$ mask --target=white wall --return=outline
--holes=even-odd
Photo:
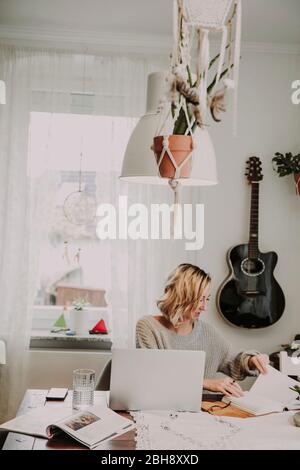
[[[231,113],[227,112],[221,124],[213,123],[210,130],[216,150],[219,176],[219,184],[214,187],[201,189],[201,200],[205,205],[205,246],[198,256],[198,263],[213,275],[213,295],[227,275],[226,251],[232,246],[248,241],[250,189],[246,183],[244,175],[246,158],[255,155],[262,159],[264,176],[260,192],[260,251],[276,251],[280,259],[274,274],[282,287],[286,297],[286,308],[283,316],[274,326],[259,330],[249,330],[232,327],[225,322],[218,313],[213,300],[203,318],[215,325],[233,345],[239,348],[257,348],[262,351],[271,352],[279,349],[281,344],[289,342],[296,333],[300,333],[300,314],[298,301],[300,250],[300,199],[295,193],[292,177],[279,178],[272,168],[271,159],[275,151],[288,152],[300,152],[300,105],[293,105],[291,101],[291,84],[293,80],[300,79],[300,55],[251,52],[242,53],[240,77],[238,125],[238,136],[233,138]]]

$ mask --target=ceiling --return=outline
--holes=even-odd
[[[36,32],[38,37],[46,33],[50,35],[80,32],[83,38],[84,32],[91,37],[97,34],[109,34],[120,38],[134,36],[135,40],[152,37],[159,45],[159,39],[163,41],[171,37],[172,23],[172,0],[0,0],[0,26],[1,38],[5,37],[5,31],[10,37],[14,34],[21,38],[22,32],[26,36],[30,30],[32,38]],[[275,43],[300,45],[300,29],[299,25],[300,13],[300,0],[242,0],[243,12],[243,41],[249,43]]]

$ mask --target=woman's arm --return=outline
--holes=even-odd
[[[249,362],[251,358],[260,354],[258,351],[253,350],[245,351],[237,353],[232,350],[230,345],[228,343],[224,349],[224,357],[219,366],[219,371],[231,377],[236,380],[242,380],[249,376],[257,376],[259,372],[256,368],[250,369]]]
[[[265,364],[268,363],[268,355],[262,355],[256,350],[252,350],[237,352],[232,349],[230,343],[225,340],[215,328],[210,325],[210,334],[212,338],[212,343],[216,345],[211,354],[218,354],[219,359],[218,372],[221,372],[229,376],[235,380],[242,380],[249,376],[257,376],[259,372],[265,371]]]

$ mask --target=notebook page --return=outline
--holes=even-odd
[[[293,400],[297,399],[298,393],[293,391],[288,387],[292,387],[295,385],[299,386],[299,382],[292,379],[278,371],[271,366],[267,366],[268,372],[267,374],[260,374],[256,381],[253,385],[250,391],[251,395],[261,396],[274,401],[281,403],[283,407]]]
[[[259,395],[253,394],[250,392],[245,392],[245,395],[242,397],[224,397],[223,400],[225,402],[231,402],[235,406],[241,409],[257,416],[269,413],[275,412],[279,412],[283,411],[282,404],[278,402]]]

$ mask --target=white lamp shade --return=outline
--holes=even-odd
[[[126,149],[120,179],[130,182],[166,185],[170,182],[168,178],[162,178],[159,174],[154,153],[151,147],[156,134],[160,119],[160,115],[156,112],[160,99],[163,95],[165,82],[166,72],[157,72],[149,75],[148,79],[147,98],[147,113],[140,119],[133,132],[130,138]],[[181,184],[187,186],[212,185],[217,184],[216,158],[213,145],[207,130],[203,129],[197,128],[194,134],[194,139],[196,143],[196,147],[193,152],[192,161],[192,170],[189,178],[178,178]]]
[[[2,80],[0,80],[0,104],[6,104],[6,89],[5,82]]]

